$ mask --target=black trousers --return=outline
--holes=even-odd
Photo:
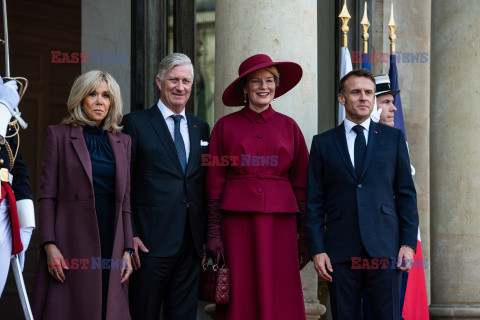
[[[364,292],[368,292],[368,299],[370,315],[370,320],[398,320],[398,316],[400,311],[400,296],[402,271],[396,268],[396,260],[388,259],[374,259],[363,253],[351,262],[333,264],[332,283],[328,283],[329,291],[331,300],[333,320],[358,320],[363,318],[361,302]]]
[[[130,278],[129,298],[131,315],[133,320],[159,320],[161,310],[163,310],[163,320],[196,320],[197,313],[198,293],[199,276],[201,261],[195,250],[190,228],[186,227],[182,244],[178,252],[173,257],[152,257],[146,254],[140,252],[141,268],[133,272]]]

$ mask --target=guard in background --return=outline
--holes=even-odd
[[[21,118],[17,108],[20,99],[16,80],[9,81],[4,84],[0,77],[0,173],[1,187],[0,210],[0,298],[4,288],[8,274],[12,255],[18,254],[22,270],[23,270],[25,253],[28,247],[33,229],[35,225],[34,209],[28,175],[28,170],[21,157],[19,149],[20,140],[19,133],[20,125],[25,129],[26,125]],[[15,120],[11,121],[13,116]]]

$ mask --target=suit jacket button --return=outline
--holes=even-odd
[[[258,193],[262,193],[264,191],[260,188],[257,189]]]
[[[75,200],[78,200],[79,199],[79,195],[77,194],[75,194],[74,197]]]
[[[359,183],[358,188],[362,188],[363,186],[364,185],[360,184]]]
[[[4,164],[4,160],[2,159],[0,159],[0,164]]]

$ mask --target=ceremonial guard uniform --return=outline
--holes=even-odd
[[[16,133],[19,129],[18,126],[8,125],[6,132],[7,139],[1,138],[4,134],[0,132],[0,172],[1,188],[0,211],[0,296],[3,291],[8,274],[10,263],[10,259],[12,255],[18,254],[22,269],[23,269],[25,251],[28,247],[33,229],[35,225],[34,209],[31,190],[29,185],[28,170],[21,157],[20,151],[17,149],[18,137]],[[10,121],[11,113],[3,114],[3,108],[0,112],[0,123],[4,123]]]

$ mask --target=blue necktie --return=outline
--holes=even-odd
[[[354,161],[355,171],[357,175],[359,179],[361,174],[366,150],[366,141],[365,136],[363,132],[364,128],[360,125],[357,125],[353,127],[353,129],[357,134],[355,141],[354,148]]]
[[[171,117],[173,118],[174,122],[174,141],[177,152],[178,157],[184,173],[186,168],[187,162],[185,145],[182,136],[180,132],[180,122],[183,116],[179,115],[172,115]]]

